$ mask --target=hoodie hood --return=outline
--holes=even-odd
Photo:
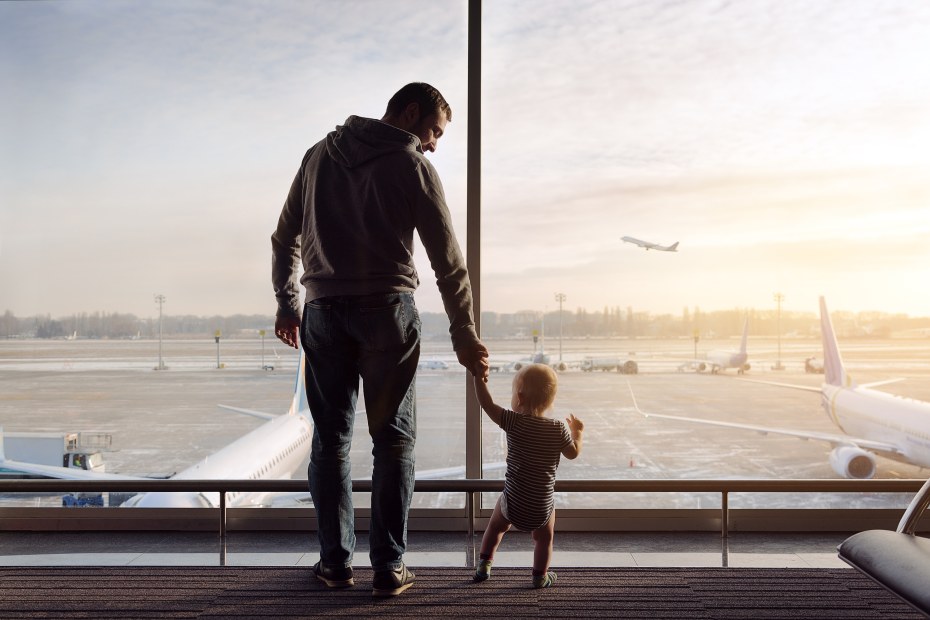
[[[346,167],[352,168],[389,153],[405,151],[422,153],[421,143],[418,137],[408,132],[378,120],[354,116],[348,118],[344,125],[337,126],[336,130],[327,135],[325,142],[327,153],[333,160]]]

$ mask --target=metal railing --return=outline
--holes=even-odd
[[[787,493],[846,492],[916,493],[926,481],[913,479],[851,480],[843,479],[720,479],[664,480],[557,480],[555,492],[574,493],[688,493],[711,492],[721,494],[721,536],[726,538],[729,531],[729,493]],[[84,480],[18,479],[0,481],[0,493],[32,493],[131,492],[135,493],[166,492],[218,493],[220,499],[218,520],[221,539],[225,540],[227,532],[226,494],[233,492],[272,492],[293,493],[307,490],[307,480],[179,480],[174,479],[130,480]],[[414,489],[416,493],[442,492],[465,493],[465,514],[469,536],[474,534],[478,495],[483,492],[501,492],[504,480],[459,479],[455,480],[416,480]],[[371,492],[371,480],[352,480],[353,492]]]

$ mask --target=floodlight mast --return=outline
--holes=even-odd
[[[785,296],[780,292],[776,292],[772,298],[777,302],[777,347],[778,351],[776,364],[771,368],[774,370],[783,370],[784,367],[781,361],[781,305],[785,298]]]
[[[158,364],[155,370],[162,370],[167,369],[163,362],[162,351],[162,311],[163,305],[166,301],[166,297],[161,294],[156,294],[154,298],[159,307],[158,340],[159,344],[158,349]]]
[[[559,362],[562,363],[562,305],[565,300],[566,302],[567,296],[563,293],[555,293],[555,300],[559,302]]]

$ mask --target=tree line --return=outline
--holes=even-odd
[[[653,313],[615,306],[592,311],[585,309],[540,312],[526,311],[511,313],[483,312],[481,316],[481,331],[484,338],[557,337],[561,333],[564,338],[602,337],[671,339],[697,337],[701,339],[734,338],[741,334],[744,321],[749,318],[751,336],[760,337],[819,338],[819,318],[816,313],[750,309],[744,308],[710,311],[684,308],[680,315]],[[188,338],[213,337],[218,329],[224,338],[257,338],[261,329],[272,337],[274,317],[270,315],[195,316],[191,315],[163,315],[160,327],[158,318],[140,318],[132,314],[112,312],[79,313],[54,319],[49,315],[17,317],[8,309],[0,318],[0,338],[32,338],[55,339],[74,337],[85,339],[157,339],[160,330],[164,338]],[[835,311],[831,314],[838,337],[885,338],[897,336],[930,337],[930,317],[913,318],[905,314]],[[448,320],[443,313],[421,312],[424,338],[448,338]]]

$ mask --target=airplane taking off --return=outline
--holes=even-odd
[[[645,416],[756,431],[764,434],[772,433],[825,442],[833,446],[829,459],[830,465],[837,474],[846,478],[865,479],[873,477],[876,470],[874,454],[921,467],[930,467],[930,403],[875,390],[870,388],[898,381],[894,379],[857,385],[846,371],[839,350],[824,298],[820,297],[820,309],[824,366],[824,382],[820,388],[773,382],[756,382],[820,393],[822,405],[830,420],[843,434],[822,433],[697,419],[685,417],[646,413],[640,410],[630,389],[636,411]]]
[[[647,251],[651,249],[653,250],[669,252],[677,252],[678,242],[668,246],[663,246],[656,243],[645,241],[629,236],[623,236],[622,241],[634,244],[641,247],[645,248]]]

